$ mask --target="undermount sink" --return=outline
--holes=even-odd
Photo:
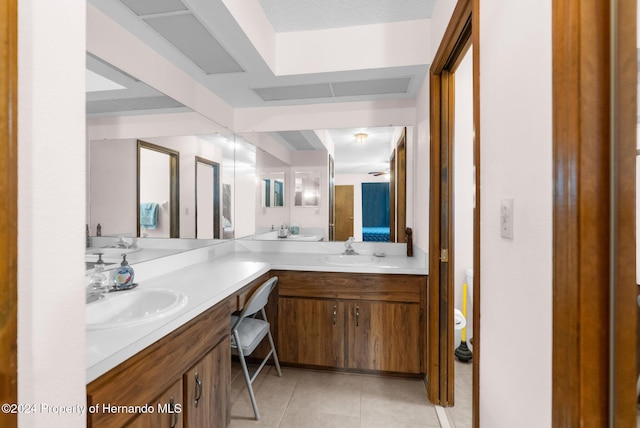
[[[370,265],[376,263],[376,257],[369,255],[347,255],[342,254],[338,255],[330,255],[323,258],[324,262],[329,264],[347,266],[363,266]]]
[[[95,330],[124,327],[143,324],[174,313],[186,305],[188,299],[184,294],[170,290],[143,290],[137,289],[129,291],[108,293],[105,298],[86,305],[86,322],[87,330]]]

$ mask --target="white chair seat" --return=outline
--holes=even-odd
[[[237,329],[243,354],[247,355],[251,354],[264,338],[269,330],[270,324],[266,321],[253,318],[245,318]],[[236,341],[234,336],[232,336],[231,346],[233,355],[238,355]],[[235,324],[239,318],[238,316],[231,316],[231,326],[235,325]]]

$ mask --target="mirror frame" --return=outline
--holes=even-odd
[[[136,190],[136,229],[137,237],[140,237],[140,173],[141,149],[147,149],[169,155],[170,163],[170,234],[169,238],[180,238],[179,205],[179,152],[165,147],[146,142],[142,140],[137,140],[137,166],[136,179],[137,183]]]
[[[210,239],[212,238],[199,238],[198,235],[198,163],[213,167],[213,173],[214,187],[213,190],[213,198],[214,202],[213,207],[213,228],[214,234],[212,239],[220,239],[221,237],[221,195],[221,177],[220,170],[221,168],[219,163],[199,156],[195,156],[195,179],[194,183],[195,209],[195,216],[194,233],[195,239]]]

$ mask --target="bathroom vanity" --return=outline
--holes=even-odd
[[[87,331],[87,402],[96,411],[88,412],[88,427],[226,427],[230,420],[230,314],[242,308],[254,289],[272,276],[278,276],[279,282],[269,301],[267,309],[281,362],[289,365],[415,376],[424,374],[425,338],[424,311],[427,291],[426,260],[391,255],[366,266],[340,266],[323,262],[328,254],[336,254],[338,242],[314,248],[325,253],[314,253],[304,243],[293,243],[294,247],[281,246],[285,253],[268,248],[247,248],[237,241],[215,246],[215,253],[200,249],[167,258],[182,258],[175,268],[156,276],[145,274],[151,270],[141,268],[140,288],[124,292],[133,293],[146,289],[176,290],[189,298],[185,307],[176,312],[141,325]],[[262,354],[259,347],[253,356]],[[171,264],[163,259],[164,266]]]
[[[278,349],[281,362],[297,365],[307,365],[364,371],[378,371],[419,375],[423,368],[421,352],[423,339],[421,327],[427,280],[427,276],[323,272],[274,271],[271,273],[279,277],[278,308]]]

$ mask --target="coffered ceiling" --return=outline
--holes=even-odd
[[[403,50],[413,28],[410,23],[430,18],[435,0],[304,0],[89,0],[89,2],[235,108],[354,101],[414,98],[427,72],[426,55],[406,55]],[[270,55],[255,34],[255,27],[247,23],[247,14],[263,18],[268,27],[259,35],[276,48]],[[300,59],[301,72],[292,71],[286,64],[294,61],[303,51],[318,63]],[[397,38],[385,36],[384,44],[376,44],[378,34],[398,34]]]

